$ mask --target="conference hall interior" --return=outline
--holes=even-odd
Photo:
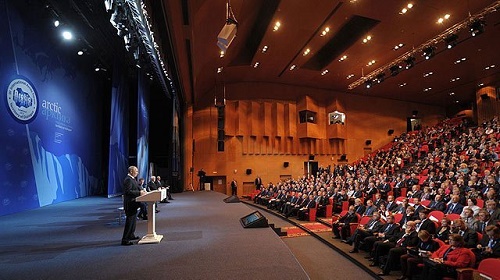
[[[500,0],[383,0],[311,0],[0,0],[0,120],[0,279],[460,279],[500,279],[500,120]]]

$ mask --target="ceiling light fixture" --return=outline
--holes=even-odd
[[[220,58],[223,58],[225,55],[225,53],[222,49],[220,52]]]
[[[373,81],[371,80],[367,80],[365,83],[366,88],[368,89],[372,87]]]
[[[63,38],[66,40],[72,40],[73,38],[73,34],[69,31],[64,31],[61,33]]]
[[[291,71],[295,69],[296,67],[295,63],[294,65],[291,66],[289,70]]]
[[[326,35],[330,30],[329,26],[328,28],[327,26],[321,33],[320,35],[321,37],[326,36]]]
[[[445,45],[446,43],[446,48],[449,49],[454,48],[452,47],[456,46],[458,38],[458,35],[454,34],[450,34],[449,36],[444,39]]]
[[[342,62],[347,59],[347,55],[343,55],[339,60],[339,62]]]
[[[400,65],[392,65],[394,66],[390,66],[389,71],[390,69],[391,76],[395,76],[399,74],[399,73],[403,67]]]
[[[274,26],[273,29],[274,32],[278,31],[281,26],[281,25],[280,21],[277,21]]]
[[[416,47],[412,48],[403,54],[391,61],[375,69],[368,74],[362,76],[348,85],[348,89],[352,90],[357,87],[363,85],[365,81],[372,79],[379,73],[387,71],[390,66],[404,62],[410,57],[415,57],[416,54],[422,52],[424,48],[435,44],[442,41],[452,33],[457,34],[463,30],[470,28],[471,22],[480,21],[484,23],[486,17],[500,10],[500,1],[495,1],[488,6],[484,8],[475,14],[469,16],[465,19],[456,23],[442,32]],[[476,31],[475,34],[479,34]]]
[[[407,85],[407,83],[403,83],[399,84],[399,87],[403,87]]]
[[[326,69],[322,71],[321,74],[321,75],[325,75],[330,71]]]
[[[54,23],[53,23],[56,28],[59,27],[60,23],[60,21],[59,20],[55,20]]]
[[[403,47],[405,45],[402,43],[400,43],[394,47],[393,50],[397,50]]]
[[[267,45],[262,48],[262,53],[266,53],[268,49],[268,46]]]
[[[434,56],[435,47],[433,46],[429,46],[423,49],[423,54],[422,54],[426,60],[427,60]]]
[[[375,82],[379,84],[383,82],[385,79],[385,73],[381,73],[377,75],[375,81]]]
[[[371,35],[369,35],[363,39],[363,43],[366,43],[372,39]]]
[[[484,32],[484,27],[485,23],[484,20],[480,19],[476,19],[471,23],[469,28],[472,36],[476,36]]]
[[[404,61],[405,65],[406,63],[405,69],[407,70],[411,68],[415,65],[415,57],[411,56],[407,58]]]
[[[307,56],[310,52],[310,49],[309,48],[307,49],[303,52],[303,56]]]
[[[255,68],[257,68],[258,67],[260,63],[259,62],[255,62],[253,66]]]

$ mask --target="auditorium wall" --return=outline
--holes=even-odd
[[[68,50],[69,46],[60,42],[60,35],[52,32],[49,22],[42,22],[36,13],[36,9],[27,8],[25,1],[0,1],[0,81],[1,85],[0,118],[0,216],[90,195],[100,192],[102,171],[101,159],[102,121],[102,102],[103,96],[98,94],[102,84],[95,78],[92,68],[85,69],[76,59],[76,51]]]
[[[423,126],[433,125],[444,118],[444,109],[440,107],[330,91],[312,88],[264,83],[237,83],[226,85],[225,127],[225,146],[223,152],[217,150],[217,110],[213,104],[189,109],[186,115],[186,124],[192,131],[186,135],[186,172],[192,165],[194,174],[203,167],[208,176],[227,176],[227,183],[234,177],[241,185],[253,181],[258,174],[266,182],[276,182],[283,176],[291,175],[295,177],[305,173],[305,162],[309,162],[309,156],[313,155],[319,166],[325,166],[346,162],[341,160],[342,155],[346,155],[347,162],[351,162],[376,149],[392,141],[394,137],[406,131],[407,117],[411,116],[413,111],[417,111]],[[345,124],[328,124],[328,113],[336,110],[346,114]],[[315,123],[299,123],[299,112],[304,110],[315,112]],[[191,183],[197,188],[198,183],[196,175],[186,178],[185,187]],[[238,191],[240,195],[248,191],[240,187]],[[390,129],[394,130],[394,134],[388,135]],[[247,174],[247,169],[251,169],[251,174]]]

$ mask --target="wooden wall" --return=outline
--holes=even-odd
[[[304,174],[304,164],[312,153],[321,166],[338,164],[341,155],[346,154],[349,161],[353,161],[363,156],[365,152],[383,146],[396,136],[406,131],[406,118],[410,116],[412,111],[418,110],[424,126],[433,125],[444,117],[444,109],[440,107],[389,100],[323,90],[291,86],[261,83],[240,83],[226,85],[225,130],[225,148],[223,152],[217,152],[217,109],[213,106],[187,110],[186,120],[187,128],[192,129],[192,134],[186,133],[185,170],[193,166],[195,175],[200,168],[204,168],[208,176],[226,176],[228,183],[234,177],[241,186],[253,181],[258,174],[266,182],[277,182],[281,176],[290,175],[295,177]],[[335,110],[346,113],[346,125],[328,125],[327,114]],[[317,112],[317,123],[299,123],[299,112],[304,109]],[[186,190],[192,181],[190,176],[185,182]],[[192,175],[195,188],[198,184],[198,177]],[[388,135],[388,129],[394,129],[394,135]],[[272,97],[277,96],[287,96],[286,100]],[[239,187],[239,195],[243,195],[243,188]],[[194,152],[189,149],[194,141]],[[371,145],[366,145],[366,140],[371,140]],[[246,169],[251,169],[251,174],[246,174]],[[285,162],[289,163],[288,167],[283,166]]]
[[[500,103],[497,99],[495,88],[490,86],[479,89],[476,93],[476,97],[478,124],[491,119],[496,116],[500,115]]]

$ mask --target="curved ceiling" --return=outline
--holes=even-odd
[[[479,84],[498,86],[500,78],[500,31],[500,13],[495,10],[482,17],[486,23],[483,34],[473,37],[467,27],[456,31],[458,45],[451,49],[447,49],[442,39],[435,42],[435,56],[426,61],[419,52],[415,54],[415,66],[392,77],[387,69],[404,54],[411,52],[456,24],[470,19],[487,7],[500,1],[473,0],[411,1],[392,0],[376,1],[360,0],[342,1],[320,0],[311,1],[295,0],[231,0],[231,6],[238,23],[237,35],[222,59],[216,44],[218,35],[225,23],[226,0],[164,0],[164,11],[170,28],[182,84],[188,103],[198,103],[220,80],[226,83],[249,82],[264,82],[320,88],[340,92],[445,106],[460,104],[471,104]],[[385,80],[368,89],[362,84],[350,90],[350,84],[380,68],[385,69]],[[401,13],[408,3],[414,4],[406,13]],[[439,24],[438,19],[446,15],[450,17]],[[273,31],[277,20],[281,24],[278,30]],[[370,41],[362,43],[367,36],[372,36]],[[405,44],[400,48],[393,50],[397,44]],[[330,31],[321,36],[327,26]],[[219,67],[223,68],[221,73],[216,73]],[[266,45],[267,52],[261,52]],[[309,54],[303,54],[309,48]]]

